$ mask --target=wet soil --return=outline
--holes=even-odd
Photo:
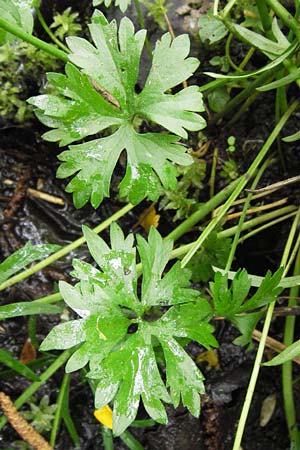
[[[41,139],[41,126],[35,122],[21,128],[7,123],[0,131],[0,261],[30,240],[34,244],[49,242],[64,245],[80,236],[82,224],[94,226],[121,208],[123,204],[113,199],[107,200],[95,211],[89,205],[78,211],[73,206],[71,197],[64,192],[65,182],[54,178],[58,162],[56,156],[59,152],[56,146],[44,143]],[[231,343],[237,335],[236,330],[226,322],[217,321],[216,325],[216,337],[221,345],[217,351],[220,368],[211,368],[205,363],[199,364],[206,377],[206,393],[202,399],[202,413],[200,419],[195,419],[182,406],[175,410],[168,407],[169,422],[167,426],[157,425],[147,428],[130,428],[131,432],[147,450],[230,450],[253,364],[257,345],[248,351]],[[262,450],[269,447],[275,450],[288,450],[290,446],[284,416],[281,393],[281,373],[279,368],[262,368],[260,374],[243,440],[243,450]],[[273,127],[270,97],[266,96],[265,101],[253,104],[245,116],[232,127],[226,127],[226,121],[217,129],[210,129],[212,142],[225,154],[227,136],[234,135],[237,140],[235,157],[241,172],[246,168]],[[246,267],[251,273],[262,274],[277,267],[288,230],[287,225],[281,225],[239,247],[234,267]],[[70,399],[70,410],[81,440],[81,450],[103,449],[99,425],[93,417],[93,399],[89,387],[76,373],[71,376]],[[69,278],[72,257],[89,258],[85,246],[1,295],[1,304],[38,298],[52,293],[57,280]],[[17,318],[1,323],[0,328],[0,345],[12,351],[17,359],[28,336],[28,318]],[[267,171],[261,184],[265,185],[299,173],[300,167],[299,153],[296,146],[285,145],[285,167],[273,167]],[[29,384],[25,379],[17,376],[2,377],[0,388],[15,400]],[[63,374],[61,369],[37,392],[38,399],[48,393],[51,402],[55,402]],[[266,427],[260,426],[260,415],[263,400],[275,392],[277,397],[275,410]],[[125,233],[129,233],[137,222],[139,215],[150,203],[144,202],[119,221]],[[175,12],[184,2],[174,2],[169,13],[176,35],[186,30],[188,19],[185,14],[185,21]],[[65,205],[59,206],[34,197],[28,192],[28,188],[36,188],[38,184],[43,186],[43,191],[63,199]],[[39,316],[37,324],[37,336],[40,341],[58,320],[58,316]],[[13,443],[20,437],[7,425],[0,436],[0,448],[5,450],[17,448]],[[70,450],[74,448],[66,430],[62,425],[55,450]],[[159,229],[164,236],[174,224],[170,215],[165,213]],[[282,319],[276,319],[272,325],[271,335],[281,340]],[[149,26],[151,40],[155,40],[161,33],[149,18],[145,20]],[[195,359],[203,349],[194,344],[189,344],[188,350]],[[141,66],[140,82],[142,86],[148,65],[145,56]],[[292,188],[279,196],[289,195],[292,201],[298,198],[296,189]],[[205,49],[199,50],[199,45],[195,42],[191,52],[197,56],[205,54]],[[115,440],[115,450],[122,450],[127,448],[119,438]],[[199,4],[189,16],[192,23],[199,12]],[[287,134],[294,132],[295,124],[291,120]],[[108,15],[119,17],[120,13],[110,9]],[[68,1],[60,3],[60,10],[70,5]],[[50,5],[45,1],[43,5],[46,14]],[[136,20],[133,8],[127,13]],[[88,9],[88,2],[84,1],[80,7]],[[144,411],[140,410],[138,418],[145,418]],[[210,165],[212,156],[210,152],[206,157]],[[204,188],[202,202],[208,198]],[[205,10],[207,3],[203,2],[201,7]],[[113,183],[118,184],[118,174]],[[218,188],[223,187],[221,179]],[[105,231],[102,236],[108,237]],[[194,32],[191,25],[189,31]]]

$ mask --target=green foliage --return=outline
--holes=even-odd
[[[82,368],[89,362],[90,368],[89,377],[98,380],[98,385],[95,395],[95,407],[100,408],[113,400],[113,425],[114,433],[119,435],[130,425],[135,418],[141,397],[147,413],[155,420],[161,423],[166,423],[167,417],[162,401],[172,403],[176,408],[181,400],[194,416],[198,416],[200,411],[200,402],[199,393],[204,393],[203,377],[198,368],[179,343],[180,338],[193,339],[207,348],[218,345],[212,334],[213,328],[208,322],[212,316],[212,308],[206,300],[200,297],[198,292],[189,288],[189,271],[181,269],[178,261],[166,274],[162,276],[171,254],[172,241],[163,241],[158,232],[152,227],[147,241],[139,235],[137,247],[143,270],[140,300],[137,293],[136,250],[133,246],[133,236],[130,235],[125,239],[119,227],[115,223],[111,228],[111,249],[99,236],[84,226],[84,232],[91,254],[101,269],[92,268],[91,264],[74,261],[74,275],[81,281],[74,287],[64,282],[60,282],[60,291],[66,303],[79,315],[80,319],[58,325],[50,332],[41,345],[41,350],[76,348],[66,366],[66,371],[70,372]],[[156,360],[155,349],[158,346],[162,348],[166,367],[166,383],[162,379]]]
[[[34,396],[28,403],[30,410],[26,410],[21,412],[22,416],[31,423],[32,426],[40,433],[44,433],[50,431],[52,427],[52,423],[54,419],[57,406],[57,404],[49,404],[49,395],[44,395],[38,404]]]
[[[31,106],[27,102],[28,93],[33,88],[37,90],[42,89],[43,83],[43,77],[41,74],[45,70],[54,70],[59,66],[59,62],[54,58],[42,51],[25,42],[17,41],[13,41],[0,46],[0,83],[2,87],[0,94],[0,114],[3,119],[10,120],[17,122],[23,122],[33,117]]]
[[[247,299],[251,285],[251,280],[245,269],[238,271],[235,275],[228,289],[228,276],[217,272],[215,276],[214,282],[210,282],[210,289],[212,293],[214,307],[217,315],[224,317],[230,320],[243,335],[239,337],[233,342],[240,345],[245,345],[251,341],[252,332],[264,311],[264,307],[274,301],[282,290],[280,286],[283,269],[279,268],[273,275],[268,271],[254,295],[249,299]]]
[[[222,168],[220,172],[220,176],[230,182],[231,181],[235,179],[239,176],[237,163],[231,158],[230,158],[222,164]]]
[[[212,9],[209,9],[205,15],[201,16],[198,22],[200,39],[204,44],[207,40],[210,45],[214,44],[218,42],[228,35],[228,31],[224,24],[218,19],[214,17]]]
[[[79,13],[72,11],[71,7],[66,8],[62,14],[56,13],[53,18],[53,22],[49,27],[55,29],[54,33],[59,39],[63,41],[66,36],[70,36],[78,34],[78,32],[82,30],[82,27],[77,21]]]
[[[115,131],[109,136],[73,146],[59,156],[63,162],[58,171],[57,177],[63,178],[75,175],[67,187],[67,192],[73,192],[75,207],[82,207],[90,198],[93,206],[98,207],[104,196],[108,196],[112,173],[122,151],[127,150],[127,169],[120,187],[121,196],[128,196],[131,203],[137,203],[146,195],[152,200],[156,200],[160,193],[161,183],[165,189],[176,188],[176,171],[172,163],[187,165],[192,162],[191,157],[185,153],[185,149],[177,143],[178,137],[187,138],[187,130],[196,131],[205,127],[205,120],[195,112],[204,110],[201,94],[197,86],[190,86],[173,95],[166,92],[192,75],[200,63],[194,58],[187,58],[190,46],[188,35],[179,36],[173,41],[167,32],[156,45],[153,55],[152,67],[141,93],[137,94],[135,90],[139,69],[140,59],[146,34],[145,29],[135,33],[132,22],[126,17],[122,19],[118,31],[115,21],[108,23],[102,13],[96,11],[89,29],[96,47],[84,39],[77,37],[68,37],[67,42],[71,50],[70,60],[84,70],[82,72],[69,63],[66,67],[66,75],[52,73],[48,75],[48,80],[58,94],[44,95],[32,98],[28,101],[38,108],[37,116],[46,125],[55,129],[46,133],[43,137],[50,141],[60,141],[60,145],[65,145],[112,127]],[[155,122],[175,134],[148,133],[142,134],[137,132],[134,127],[136,117]]]
[[[148,11],[148,16],[153,18],[160,28],[165,31],[167,27],[164,15],[167,14],[168,11],[172,3],[169,3],[168,0],[155,0],[151,1],[147,0],[141,0],[142,3],[147,7]]]
[[[42,244],[34,246],[28,241],[24,246],[15,252],[3,261],[0,265],[0,284],[6,280],[13,275],[17,273],[32,262],[37,261],[43,258],[60,249],[60,246],[52,244]]]
[[[228,59],[225,55],[223,56],[219,56],[217,55],[215,56],[209,60],[209,63],[213,66],[219,66],[221,71],[226,73],[228,72],[230,68],[229,64]]]
[[[217,113],[222,111],[230,99],[230,96],[226,87],[225,86],[223,87],[217,88],[208,93],[207,98],[209,106],[211,110]]]
[[[125,12],[130,4],[131,4],[131,0],[114,0],[114,2],[115,6],[119,7],[122,12]],[[112,4],[112,0],[93,0],[93,6],[97,6],[103,3],[104,3],[105,7],[108,7]]]
[[[293,344],[290,345],[278,355],[276,356],[270,361],[269,361],[263,365],[268,366],[274,366],[278,365],[283,364],[288,361],[290,361],[296,357],[300,356],[300,340],[296,340]]]
[[[8,351],[4,349],[0,349],[0,362],[8,367],[9,367],[17,373],[23,376],[32,381],[39,381],[39,377],[28,367],[27,366],[16,359],[14,357],[11,352]]]
[[[45,314],[56,314],[61,312],[61,308],[54,305],[35,302],[19,302],[17,303],[11,303],[7,305],[0,306],[0,320],[8,319],[8,318],[24,316],[30,315]]]
[[[213,265],[221,268],[225,267],[229,255],[231,244],[231,239],[227,238],[217,239],[217,232],[212,232],[204,242],[200,249],[194,256],[188,264],[187,268],[191,270],[192,274],[191,278],[194,283],[202,282],[206,282],[213,278],[214,274]]]
[[[227,145],[228,143],[227,151],[232,153],[235,152],[236,148],[235,146],[236,140],[237,139],[233,136],[229,136],[227,139]]]
[[[33,27],[33,19],[31,10],[32,0],[0,0],[0,17],[5,20],[11,24],[16,25],[22,28],[26,32],[31,34]],[[16,39],[15,37],[1,28],[0,29],[0,46],[7,42]]]
[[[176,210],[176,213],[173,219],[175,221],[188,217],[198,208],[200,204],[198,200],[199,198],[200,192],[203,188],[203,183],[206,173],[206,164],[205,160],[193,157],[194,163],[188,166],[178,166],[178,171],[180,178],[176,188],[171,190],[165,190],[162,198],[160,202],[160,208],[167,210]]]

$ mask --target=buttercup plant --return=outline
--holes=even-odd
[[[22,0],[23,14],[18,0],[0,0],[0,44],[11,41],[14,35],[67,63],[64,73],[47,73],[49,92],[29,99],[42,123],[52,129],[44,134],[45,139],[69,147],[59,155],[61,163],[56,175],[61,178],[73,177],[66,188],[73,195],[75,207],[80,208],[89,201],[96,209],[105,197],[109,197],[112,175],[123,151],[127,154],[125,174],[120,184],[120,194],[131,202],[93,230],[83,226],[83,236],[63,248],[47,245],[34,246],[29,243],[0,264],[0,291],[13,285],[69,253],[86,242],[97,267],[84,261],[74,260],[72,276],[79,281],[73,285],[60,281],[58,292],[44,298],[0,306],[0,318],[5,319],[32,315],[28,324],[29,335],[34,334],[34,317],[40,314],[57,314],[63,307],[51,304],[63,301],[74,312],[72,319],[56,325],[39,346],[43,356],[38,358],[36,367],[48,366],[39,376],[7,351],[0,352],[0,361],[15,372],[33,382],[14,403],[18,409],[65,363],[67,369],[60,387],[49,442],[53,448],[62,419],[76,448],[80,442],[69,408],[70,373],[78,371],[86,378],[95,396],[96,417],[101,417],[101,411],[112,415],[105,421],[130,449],[138,450],[142,448],[126,428],[135,423],[141,402],[151,419],[149,424],[168,422],[164,404],[183,405],[197,418],[200,413],[200,394],[204,393],[204,376],[184,347],[191,340],[208,349],[218,346],[213,325],[215,319],[228,319],[240,333],[235,344],[251,345],[252,334],[259,320],[266,318],[233,450],[239,450],[276,299],[283,288],[296,288],[300,276],[286,277],[300,244],[299,238],[291,251],[300,213],[296,206],[288,205],[246,221],[252,194],[267,167],[274,163],[274,159],[264,159],[298,105],[297,100],[288,104],[286,86],[291,82],[299,83],[297,61],[299,31],[297,21],[299,10],[293,19],[276,0],[256,1],[258,18],[251,31],[251,21],[235,24],[229,13],[236,2],[231,0],[220,13],[218,1],[200,22],[202,39],[214,45],[228,37],[225,57],[231,69],[236,66],[237,73],[213,74],[218,79],[203,86],[186,86],[186,80],[195,74],[200,61],[189,56],[190,42],[188,35],[174,37],[166,33],[154,44],[150,70],[140,91],[137,87],[142,53],[146,37],[146,29],[137,31],[129,18],[109,22],[103,13],[96,10],[89,28],[93,43],[80,37],[70,36],[66,39],[67,47],[54,36],[53,41],[59,48],[32,35],[34,6],[45,31],[52,37],[36,2]],[[204,112],[202,92],[207,91],[220,100],[220,92],[226,93],[226,100],[217,104],[215,117],[209,118],[211,126],[246,100],[249,106],[257,88],[277,90],[277,124],[246,172],[214,195],[218,156],[214,150],[210,181],[210,199],[202,204],[197,202],[195,209],[182,223],[163,238],[157,230],[151,229],[147,240],[140,236],[125,236],[115,222],[146,197],[154,201],[167,189],[174,192],[178,175],[176,165],[182,165],[181,174],[194,160],[180,140],[188,138],[188,133],[203,129],[207,123],[200,113]],[[272,275],[269,271],[264,278],[249,275],[245,270],[230,271],[237,246],[241,240],[283,220],[291,218],[293,222],[279,269]],[[231,228],[221,229],[227,213],[251,179],[251,191],[247,194],[238,224]],[[173,249],[173,242],[192,229],[218,207],[218,213],[209,220],[196,241]],[[230,41],[233,35],[252,47],[238,68],[230,55]],[[250,72],[244,70],[255,48],[271,61],[265,66]],[[292,445],[300,445],[294,415],[286,411]],[[193,282],[210,282],[208,293],[191,287],[188,267],[193,270]],[[299,350],[298,342],[270,364],[287,361]],[[224,85],[241,81],[242,91],[227,103],[232,90]],[[113,449],[111,432],[103,427],[103,443],[105,450]],[[284,377],[284,395],[291,394],[291,369]],[[110,225],[110,246],[96,234]],[[287,35],[278,20],[268,18],[271,9],[290,30]],[[128,0],[114,2],[123,12],[129,4]],[[247,109],[243,104],[232,121]],[[171,266],[170,258],[184,258]],[[201,148],[190,153],[203,157]],[[197,174],[195,186],[200,189],[202,185]],[[60,355],[53,354],[51,350],[64,350]],[[5,424],[7,418],[1,417],[0,428]],[[33,260],[39,262],[24,270]],[[135,2],[140,20],[139,1]],[[105,0],[104,5],[109,6],[111,1]],[[254,227],[246,236],[244,231]],[[197,270],[197,263],[205,266]],[[290,334],[286,344],[292,343]],[[204,170],[201,179],[204,185]],[[103,3],[95,0],[94,5]]]

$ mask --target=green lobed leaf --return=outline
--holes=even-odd
[[[228,34],[228,30],[221,20],[213,16],[213,9],[209,9],[206,14],[203,14],[198,21],[199,31],[200,40],[204,43],[208,41],[210,45],[218,42],[224,38]]]
[[[294,286],[299,286],[300,284],[300,275],[295,275],[297,276],[286,277],[282,278],[278,286],[284,289],[290,288]],[[264,279],[264,278],[256,275],[248,274],[248,276],[251,282],[251,286],[254,287],[259,287],[262,283]],[[228,279],[232,280],[235,276],[237,272],[231,271],[227,271],[223,269],[213,266],[213,270],[216,272],[220,272],[221,274],[229,276],[228,277]]]
[[[114,2],[115,6],[119,7],[122,12],[124,13],[127,9],[130,4],[131,4],[131,0],[114,0]],[[104,3],[105,7],[107,7],[111,6],[112,2],[112,0],[93,0],[93,6],[97,6]]]
[[[187,267],[192,273],[191,278],[194,283],[202,282],[206,282],[213,278],[214,274],[213,266],[225,267],[229,254],[231,246],[231,239],[227,238],[217,239],[217,231],[210,234],[201,247],[188,264]]]
[[[156,44],[151,68],[143,89],[138,95],[135,91],[139,70],[140,60],[146,34],[145,30],[135,31],[132,22],[126,17],[122,19],[118,29],[115,20],[109,23],[101,12],[96,11],[89,27],[94,45],[79,37],[70,37],[66,40],[71,51],[68,59],[82,70],[70,64],[66,65],[66,74],[48,74],[48,80],[56,93],[37,96],[27,100],[37,107],[37,117],[47,126],[54,129],[44,134],[45,139],[51,141],[59,141],[61,145],[66,145],[105,130],[110,127],[114,127],[108,136],[81,144],[72,145],[58,157],[63,162],[56,173],[59,178],[73,177],[65,190],[73,194],[75,206],[79,208],[90,200],[95,208],[99,206],[104,197],[108,197],[112,174],[122,151],[126,149],[127,157],[126,173],[120,185],[121,196],[128,196],[130,202],[137,203],[147,196],[153,201],[157,199],[161,191],[161,185],[166,189],[175,189],[177,172],[173,164],[190,165],[192,161],[185,148],[177,143],[179,137],[187,138],[187,130],[197,131],[205,127],[205,120],[197,113],[205,110],[198,86],[190,86],[174,94],[170,90],[191,76],[199,65],[199,60],[188,57],[191,44],[187,35],[178,36],[173,41],[167,32]],[[136,118],[153,121],[175,134],[149,133],[140,134],[135,128]]]
[[[3,261],[0,265],[0,284],[7,280],[10,277],[18,272],[31,263],[47,256],[60,249],[61,247],[57,245],[51,244],[42,244],[34,246],[28,241],[24,246],[15,252]]]
[[[100,269],[96,269],[87,263],[75,262],[75,274],[79,276],[80,282],[74,287],[64,282],[59,283],[60,291],[66,303],[81,318],[55,326],[40,346],[42,350],[74,348],[74,352],[67,363],[66,371],[71,372],[79,369],[90,363],[88,377],[96,380],[95,407],[99,408],[113,401],[113,431],[118,436],[134,421],[141,399],[148,414],[155,420],[166,424],[167,418],[163,402],[170,402],[177,406],[180,400],[197,417],[200,410],[200,399],[199,394],[204,392],[203,376],[180,342],[184,339],[188,342],[193,339],[207,348],[218,345],[213,335],[213,328],[209,323],[214,311],[207,300],[200,297],[198,292],[189,287],[189,271],[182,271],[178,262],[164,275],[172,250],[172,240],[163,240],[156,229],[152,228],[147,241],[139,235],[137,247],[143,268],[143,276],[140,299],[138,293],[135,247],[134,249],[132,235],[125,238],[120,228],[114,223],[110,231],[111,248],[96,234],[85,226],[84,233],[89,249]],[[164,384],[157,361],[156,350],[157,346],[162,346],[166,366],[167,380]],[[166,388],[170,388],[171,398]]]
[[[248,275],[246,270],[244,269],[235,273],[230,287],[228,287],[228,273],[216,272],[214,282],[210,282],[210,287],[213,297],[213,303],[217,314],[228,318],[239,330],[243,335],[234,341],[240,345],[244,345],[251,341],[252,332],[264,311],[262,308],[274,301],[282,290],[280,285],[283,271],[280,267],[273,275],[269,271],[263,279],[259,287],[253,296],[247,300],[251,285],[251,279]]]

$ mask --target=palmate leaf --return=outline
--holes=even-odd
[[[131,0],[115,0],[114,2],[115,6],[119,7],[122,12],[125,12],[128,7],[131,3]],[[112,3],[112,0],[93,0],[93,6],[97,6],[103,3],[104,3],[105,7],[109,7]]]
[[[245,269],[237,272],[232,280],[231,286],[228,288],[228,274],[219,272],[215,273],[214,282],[210,282],[210,289],[212,293],[215,310],[217,315],[227,317],[237,328],[243,334],[235,340],[235,344],[245,345],[251,341],[252,332],[264,311],[264,307],[274,301],[282,290],[280,285],[283,269],[279,268],[273,275],[268,271],[262,280],[256,292],[251,298],[247,300],[248,295],[251,287],[251,279]]]
[[[71,52],[69,56],[70,61],[82,70],[77,69],[74,65],[66,64],[66,75],[49,73],[48,82],[56,90],[56,94],[48,94],[30,98],[29,102],[37,107],[37,116],[44,124],[54,129],[44,134],[44,138],[50,141],[59,141],[62,147],[111,127],[115,131],[106,137],[71,146],[58,157],[63,162],[56,175],[61,178],[75,176],[67,187],[67,191],[73,193],[75,206],[80,207],[90,200],[94,207],[98,207],[105,196],[109,196],[109,191],[112,174],[122,151],[127,150],[127,165],[126,172],[120,187],[122,197],[128,195],[131,202],[138,203],[145,195],[153,200],[157,199],[161,190],[161,185],[168,189],[175,189],[177,172],[173,164],[189,165],[193,160],[178,143],[179,137],[187,138],[187,130],[196,131],[205,127],[205,121],[197,112],[204,111],[202,96],[197,86],[191,86],[182,90],[175,94],[171,94],[170,90],[191,76],[200,64],[197,59],[188,57],[190,43],[187,35],[183,35],[171,40],[171,36],[167,33],[157,42],[153,54],[152,66],[141,93],[137,94],[134,89],[138,78],[141,53],[144,45],[146,31],[142,30],[135,33],[134,26],[128,18],[123,18],[118,29],[115,21],[108,23],[102,13],[96,11],[89,27],[94,45],[79,37],[68,37],[67,42]],[[135,129],[136,118],[153,121],[175,134],[148,133],[142,134]]]
[[[139,237],[137,246],[143,269],[143,277],[140,300],[138,296],[137,285],[136,254],[131,234],[125,239],[123,233],[115,223],[111,227],[111,248],[94,232],[85,227],[84,232],[91,254],[99,266],[98,270],[87,263],[75,262],[75,274],[81,281],[74,287],[64,282],[60,282],[60,290],[65,301],[81,318],[56,326],[43,341],[40,350],[76,348],[65,367],[68,372],[80,369],[89,363],[90,368],[89,377],[99,381],[95,396],[95,405],[98,409],[110,402],[114,402],[113,413],[113,429],[115,434],[120,435],[135,419],[141,398],[148,414],[155,420],[166,424],[167,418],[163,402],[171,402],[176,408],[180,401],[197,417],[200,411],[200,399],[199,394],[204,392],[203,376],[193,361],[179,343],[180,338],[192,339],[206,347],[217,346],[217,342],[213,336],[213,327],[208,323],[212,316],[213,311],[206,299],[200,297],[198,292],[189,287],[189,271],[180,271],[177,263],[163,276],[164,271],[172,250],[172,241],[164,240],[154,228],[150,230],[148,241]],[[155,350],[157,346],[162,346],[166,367],[166,382],[164,382],[157,364]]]

